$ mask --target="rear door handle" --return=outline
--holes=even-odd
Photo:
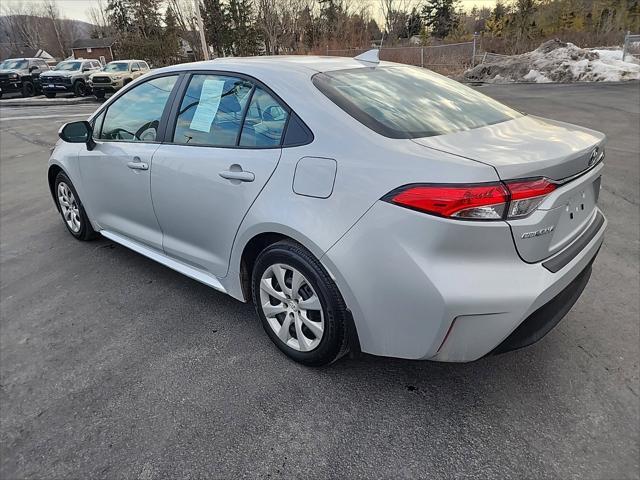
[[[134,157],[134,161],[128,162],[127,164],[128,168],[136,170],[148,170],[149,167],[147,162],[141,162],[139,157]]]
[[[255,177],[254,172],[242,171],[227,170],[219,173],[220,177],[230,180],[237,180],[243,182],[250,182],[254,181]]]

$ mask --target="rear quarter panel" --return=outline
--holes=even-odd
[[[270,232],[280,233],[296,239],[319,258],[352,227],[373,204],[388,192],[402,185],[419,182],[488,182],[497,180],[497,174],[493,168],[478,162],[427,149],[409,140],[386,138],[365,127],[341,110],[313,86],[310,74],[286,85],[277,79],[260,78],[289,104],[310,128],[315,136],[312,143],[300,147],[284,148],[280,161],[271,178],[251,207],[240,226],[230,259],[230,275],[237,279],[244,247],[257,234]],[[304,156],[310,156],[334,159],[338,165],[332,194],[327,198],[318,198],[295,194],[293,184],[296,163]],[[242,299],[239,286],[228,286],[231,294]]]

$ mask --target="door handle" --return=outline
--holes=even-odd
[[[137,161],[132,161],[127,163],[128,168],[135,170],[148,170],[149,166],[146,162],[142,162],[138,159]]]
[[[240,170],[239,171],[233,170],[228,170],[219,172],[220,177],[230,180],[235,180],[243,182],[250,182],[254,181],[255,177],[254,173],[246,171]]]

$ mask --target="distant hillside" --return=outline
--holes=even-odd
[[[44,50],[56,58],[67,58],[71,53],[70,48],[73,42],[80,38],[89,38],[95,26],[87,22],[77,20],[65,19],[60,20],[59,28],[60,36],[60,43],[56,37],[54,28],[51,19],[29,15],[15,15],[13,16],[0,16],[0,58],[4,58],[30,50],[28,47]]]

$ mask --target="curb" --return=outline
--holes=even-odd
[[[99,104],[102,103],[98,101],[93,97],[71,98],[64,98],[56,99],[58,98],[48,99],[43,97],[34,99],[30,99],[21,98],[0,100],[0,107],[6,106],[17,107],[32,107],[55,106],[73,105],[82,104]]]

